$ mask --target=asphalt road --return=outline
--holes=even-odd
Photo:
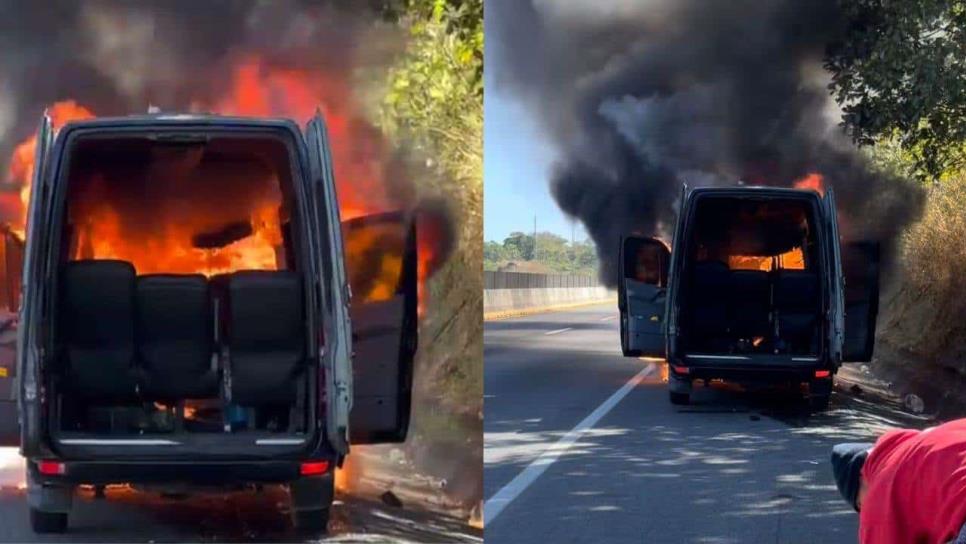
[[[30,530],[23,480],[23,461],[14,449],[0,448],[0,542],[227,542],[254,541],[296,542],[302,540],[292,531],[287,512],[287,494],[279,487],[267,487],[260,492],[208,493],[182,498],[163,498],[156,493],[135,491],[125,486],[108,487],[105,499],[95,499],[91,489],[80,489],[75,496],[68,533],[61,535],[36,535]],[[388,506],[379,500],[340,494],[332,510],[328,534],[322,542],[455,542],[482,543],[482,533],[469,527],[466,521],[422,508]]]
[[[924,422],[886,406],[835,391],[830,412],[810,416],[784,392],[752,395],[725,389],[701,389],[693,395],[692,406],[680,407],[669,404],[662,362],[621,357],[616,306],[605,306],[486,323],[484,332],[485,386],[484,520],[487,543],[570,542],[686,543],[855,543],[858,517],[840,498],[832,480],[828,454],[836,442],[871,440],[891,426],[922,426]]]

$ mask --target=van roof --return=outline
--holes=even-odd
[[[742,196],[767,196],[774,197],[789,196],[793,197],[812,196],[821,199],[821,194],[813,189],[799,188],[764,186],[753,186],[738,185],[727,187],[697,187],[690,191],[688,198],[692,198],[703,195]]]
[[[194,114],[161,113],[157,114],[142,114],[113,117],[98,117],[90,119],[69,121],[61,130],[109,128],[148,127],[188,125],[209,125],[215,127],[249,127],[284,128],[300,132],[299,126],[291,119],[281,118],[226,116],[211,114]]]

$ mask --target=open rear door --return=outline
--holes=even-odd
[[[664,357],[666,344],[665,333],[665,314],[670,252],[666,245],[657,239],[631,236],[622,238],[620,247],[619,292],[618,304],[621,316],[621,340],[622,352],[626,356]]]
[[[317,260],[316,265],[320,276],[315,287],[316,295],[320,300],[319,307],[325,308],[321,317],[324,342],[319,354],[324,380],[323,406],[321,412],[325,415],[326,435],[329,443],[338,453],[347,454],[349,449],[349,416],[352,401],[351,326],[349,315],[349,302],[351,295],[345,265],[340,214],[326,126],[322,114],[318,112],[306,127],[305,135],[312,179],[310,184],[312,208],[318,234],[318,246],[312,248]]]
[[[31,192],[27,216],[26,241],[22,268],[20,304],[17,321],[15,367],[11,389],[0,389],[12,393],[17,400],[16,410],[11,408],[6,397],[2,397],[4,407],[0,409],[0,430],[3,445],[20,445],[23,455],[33,455],[39,452],[43,421],[41,416],[40,373],[39,367],[41,348],[38,336],[41,316],[40,285],[43,264],[42,253],[44,246],[47,203],[49,196],[49,188],[45,183],[53,137],[53,131],[50,118],[45,112],[38,129]],[[19,434],[10,432],[18,423],[19,415]],[[0,377],[0,382],[5,382],[11,378],[7,369],[8,378]],[[0,365],[7,368],[6,358]]]
[[[853,242],[844,245],[842,249],[842,264],[845,281],[844,291],[845,321],[843,351],[843,362],[868,362],[872,359],[879,300],[880,248],[878,242]]]
[[[415,223],[403,213],[385,213],[356,218],[343,222],[349,278],[352,291],[351,318],[353,329],[353,402],[350,417],[350,444],[365,444],[404,441],[409,427],[413,371],[413,360],[417,345],[418,305],[417,280],[417,255]]]
[[[829,279],[828,283],[829,309],[828,336],[830,355],[835,364],[839,364],[842,360],[844,340],[844,276],[842,271],[841,244],[838,228],[836,206],[833,189],[829,186],[825,191],[823,202],[826,217],[825,226],[828,233],[826,242],[827,272]]]

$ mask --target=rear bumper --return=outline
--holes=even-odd
[[[697,359],[685,356],[672,362],[670,366],[671,377],[681,382],[689,382],[696,379],[707,380],[720,379],[744,385],[768,385],[786,383],[795,383],[819,381],[830,383],[835,371],[820,358],[806,361],[774,360],[749,361],[718,359]]]
[[[81,484],[102,485],[126,483],[137,484],[178,484],[203,487],[217,487],[258,483],[271,484],[288,483],[309,477],[300,476],[301,460],[236,462],[181,462],[177,463],[143,462],[126,462],[66,461],[64,473],[60,475],[50,475],[40,474],[35,461],[30,459],[28,466],[32,480],[45,485],[76,485]],[[324,475],[310,477],[331,479],[336,459],[318,459],[329,461],[329,469]]]

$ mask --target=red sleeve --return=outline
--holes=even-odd
[[[863,468],[862,475],[868,487],[860,515],[860,543],[903,544],[913,542],[944,543],[953,539],[966,520],[966,420],[958,420],[925,431],[899,430],[887,432],[877,441]]]

